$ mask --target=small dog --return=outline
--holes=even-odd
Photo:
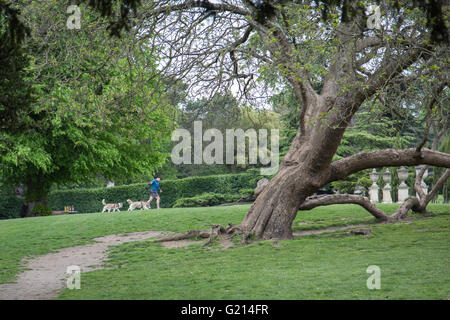
[[[129,199],[126,201],[128,202],[130,206],[129,205],[128,211],[131,211],[135,209],[136,208],[141,208],[145,210],[151,209],[150,208],[150,203],[145,201],[138,201],[134,202]]]
[[[112,209],[112,212],[117,211],[121,211],[118,209],[123,207],[123,204],[121,203],[119,203],[107,204],[104,198],[102,201],[103,206],[104,205],[102,213],[108,210],[108,213],[110,213]]]

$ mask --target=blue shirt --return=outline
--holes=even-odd
[[[151,191],[156,191],[160,190],[159,182],[155,179],[154,178],[151,182]]]

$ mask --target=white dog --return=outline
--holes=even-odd
[[[126,201],[130,204],[129,205],[128,211],[131,211],[135,209],[136,208],[142,208],[146,210],[150,209],[150,204],[147,200],[147,202],[143,201],[138,201],[134,202],[129,199]]]
[[[113,213],[115,211],[121,211],[118,209],[123,207],[123,204],[121,203],[119,203],[107,204],[104,198],[102,201],[103,206],[104,205],[102,213],[108,210],[108,213],[110,213],[112,209]]]

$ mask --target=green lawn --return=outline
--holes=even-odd
[[[263,241],[223,250],[217,245],[213,246],[213,250],[194,245],[184,248],[167,249],[151,240],[120,245],[110,251],[108,266],[112,268],[82,274],[80,290],[66,290],[61,293],[60,299],[446,299],[450,298],[450,205],[430,205],[429,209],[434,212],[434,216],[392,224],[378,224],[371,226],[373,233],[368,236],[349,236],[344,231],[303,237],[290,241],[279,241],[280,247],[273,246],[271,241]],[[105,214],[85,214],[10,220],[0,221],[0,283],[11,282],[19,271],[19,262],[24,256],[44,254],[58,248],[88,243],[94,238],[109,234],[150,230],[184,231],[190,229],[203,229],[207,223],[238,224],[250,206],[166,209]],[[348,205],[338,205],[318,208],[298,215],[292,227],[295,231],[374,222],[370,215],[358,206]],[[381,290],[369,290],[366,286],[367,275],[366,270],[369,265],[378,265],[381,269]],[[386,211],[392,213],[398,205],[379,205]]]

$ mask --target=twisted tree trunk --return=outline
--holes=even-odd
[[[247,233],[255,234],[258,238],[267,239],[292,239],[291,225],[300,207],[307,197],[314,193],[328,181],[330,174],[330,164],[344,133],[345,129],[353,114],[354,104],[363,102],[358,97],[350,96],[334,103],[340,108],[330,111],[330,100],[324,99],[311,91],[308,100],[310,104],[305,110],[311,110],[310,114],[305,114],[304,118],[309,120],[301,125],[292,143],[289,151],[283,159],[278,173],[260,193],[240,226]],[[321,112],[328,111],[327,117],[323,118],[316,116]]]
[[[306,106],[316,114],[327,112],[326,117],[311,116],[310,126],[300,127],[298,132],[292,143],[291,148],[282,161],[279,172],[264,188],[258,196],[239,227],[246,234],[252,234],[261,239],[292,239],[291,227],[299,209],[308,210],[315,206],[342,203],[352,203],[361,205],[377,218],[387,221],[392,219],[362,197],[341,196],[337,197],[322,197],[313,201],[307,198],[314,194],[321,187],[330,182],[343,179],[352,174],[363,170],[376,167],[426,164],[450,168],[450,155],[432,150],[412,148],[400,150],[390,149],[361,153],[333,162],[332,159],[339,145],[346,127],[355,112],[363,101],[363,97],[359,95],[347,96],[349,97],[334,100],[334,107],[331,111],[324,99],[317,95],[314,104]],[[417,200],[409,200],[392,218],[396,219],[404,217],[409,210],[423,210],[436,191],[432,191],[420,206]],[[438,184],[440,188],[450,174],[448,169]]]

